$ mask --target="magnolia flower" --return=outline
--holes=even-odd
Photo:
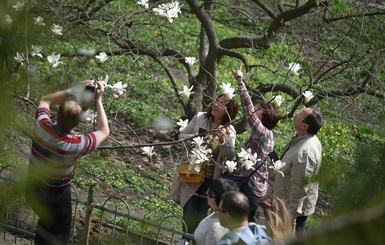
[[[144,154],[148,156],[150,159],[155,153],[154,151],[153,153],[154,146],[148,146],[140,148],[142,149],[142,154]]]
[[[79,121],[84,122],[95,122],[96,120],[96,115],[94,111],[89,109],[87,109],[87,110],[80,114],[79,119]]]
[[[272,104],[276,106],[276,107],[280,107],[281,104],[284,100],[281,95],[277,95],[276,97],[275,95],[273,102],[272,100]]]
[[[187,86],[184,86],[183,89],[183,91],[182,91],[177,92],[180,93],[178,94],[186,97],[189,98],[190,95],[194,93],[195,92],[191,92],[193,88],[193,87],[192,85],[189,89]]]
[[[104,52],[100,52],[99,55],[94,56],[102,63],[103,63],[108,59],[108,55]]]
[[[38,46],[32,45],[31,57],[32,56],[40,56],[38,57],[43,58],[42,54],[39,53],[42,51],[42,46]]]
[[[204,142],[204,138],[202,137],[195,137],[194,139],[193,137],[193,142],[191,142],[195,145],[197,146],[195,147],[200,147]]]
[[[53,65],[51,66],[53,67],[57,67],[64,62],[59,61],[61,55],[59,54],[55,55],[53,54],[49,56],[47,56],[47,58],[48,62]]]
[[[35,18],[34,19],[34,24],[38,25],[45,26],[45,23],[43,22],[44,20],[44,18],[40,16],[39,16]]]
[[[310,91],[305,91],[303,94],[303,95],[305,99],[305,104],[307,104],[314,96],[312,92]]]
[[[226,163],[227,168],[230,173],[232,173],[236,168],[237,163],[235,161],[231,161],[227,160]]]
[[[141,0],[137,2],[137,4],[145,8],[146,9],[148,9],[149,4],[148,6],[148,0]]]
[[[242,164],[245,168],[247,170],[254,169],[255,162],[254,162],[250,160],[247,160],[242,163]]]
[[[285,162],[281,162],[281,160],[275,160],[277,161],[273,162],[273,166],[269,166],[269,168],[273,170],[273,172],[279,173],[282,174],[283,178],[284,177],[284,173],[281,171],[279,170],[282,168],[287,165],[286,164]]]
[[[241,152],[239,154],[238,152],[238,157],[242,159],[246,159],[250,156],[248,155],[251,155],[251,151],[250,147],[247,151],[243,148],[241,148]]]
[[[194,57],[185,57],[185,61],[191,68],[195,62],[196,64],[197,59]]]
[[[109,79],[109,77],[107,73],[104,79],[102,78],[104,77],[99,77],[98,80],[98,82],[102,83],[103,85],[107,87],[112,89],[112,86],[107,84]]]
[[[112,89],[118,93],[120,95],[122,95],[125,91],[126,93],[126,89],[125,89],[127,86],[127,84],[124,84],[120,81],[118,82],[113,85],[112,85],[111,89]]]
[[[180,119],[178,123],[177,121],[177,125],[181,126],[180,127],[179,131],[182,131],[185,127],[186,129],[186,127],[188,124],[189,120],[188,119],[184,120]]]
[[[293,63],[289,63],[289,66],[286,68],[289,69],[291,73],[295,75],[299,75],[298,70],[302,69],[301,68],[301,65],[297,63],[291,62]]]
[[[94,49],[80,48],[79,50],[78,48],[78,53],[85,56],[94,56],[96,52],[96,50]]]
[[[13,58],[18,62],[16,63],[21,63],[21,65],[24,65],[24,62],[28,61],[26,60],[24,54],[17,52],[15,57]]]
[[[13,20],[10,15],[6,14],[4,17],[4,18],[3,22],[8,25],[11,25],[13,21]]]
[[[24,8],[25,4],[25,2],[24,1],[20,1],[18,2],[14,5],[11,7],[18,11]]]
[[[178,17],[178,13],[181,13],[179,3],[180,2],[176,1],[175,2],[160,4],[157,8],[153,8],[152,11],[156,13],[155,14],[161,17],[164,17],[168,19],[171,24],[173,22],[173,18],[177,18]]]
[[[232,99],[234,97],[234,93],[235,89],[231,87],[231,83],[222,83],[221,86],[222,93],[226,95],[228,99]]]
[[[54,34],[59,35],[63,35],[62,30],[63,32],[63,27],[59,25],[53,24],[52,28],[51,29]]]

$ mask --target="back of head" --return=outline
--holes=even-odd
[[[238,191],[239,189],[236,183],[233,181],[229,179],[220,178],[218,179],[214,179],[212,182],[208,192],[208,195],[212,197],[215,197],[215,201],[218,207],[221,200],[223,194],[230,191]]]
[[[323,124],[323,117],[320,111],[316,109],[313,109],[313,112],[310,114],[305,118],[304,117],[304,122],[309,125],[308,130],[307,130],[309,134],[313,134],[313,135],[317,134],[320,129],[322,128]]]
[[[262,117],[261,121],[264,126],[270,130],[274,129],[278,122],[280,118],[280,115],[278,109],[274,107],[275,106],[270,103],[266,103],[265,101],[261,101],[260,104],[262,111],[263,109]]]
[[[74,101],[70,100],[71,101],[67,101],[60,106],[58,111],[57,118],[57,122],[60,127],[64,129],[70,130],[76,127],[79,123],[79,117],[82,112],[82,110],[80,106]]]
[[[283,239],[288,238],[292,235],[293,226],[291,217],[289,212],[284,202],[280,198],[276,197],[268,196],[258,199],[258,206],[262,208],[265,217],[268,225],[268,230],[271,230],[272,236],[276,242],[281,243]]]
[[[229,214],[234,222],[241,222],[246,221],[248,220],[249,210],[249,203],[248,199],[243,193],[236,191],[231,191],[223,194],[221,200],[221,211]]]

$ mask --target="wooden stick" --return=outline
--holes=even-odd
[[[241,71],[243,63],[241,61],[239,69]]]

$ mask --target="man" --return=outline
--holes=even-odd
[[[297,237],[301,236],[304,230],[305,224],[308,216],[314,213],[316,203],[318,196],[318,189],[319,183],[313,178],[318,172],[321,165],[322,153],[322,147],[320,142],[316,135],[323,124],[323,119],[321,114],[318,110],[310,108],[304,108],[301,112],[294,116],[293,124],[296,130],[296,136],[290,142],[286,148],[281,158],[286,164],[281,170],[284,174],[276,173],[273,190],[273,195],[279,197],[285,201],[291,215],[295,219],[296,227],[296,233]]]
[[[243,193],[235,191],[231,191],[223,194],[220,202],[218,212],[219,220],[221,225],[229,229],[231,231],[224,235],[218,243],[218,245],[243,244],[251,245],[258,244],[270,244],[270,238],[265,232],[266,227],[262,225],[258,225],[254,223],[248,222],[249,208],[249,200]]]
[[[101,142],[105,141],[109,134],[109,128],[107,119],[102,102],[102,95],[104,91],[104,85],[97,81],[94,91],[96,103],[97,117],[97,131],[83,135],[79,135],[71,134],[70,131],[78,125],[82,109],[73,99],[63,103],[60,107],[57,114],[57,123],[53,124],[50,117],[50,110],[55,105],[63,101],[71,96],[71,89],[64,90],[47,95],[42,98],[36,112],[34,137],[30,154],[29,179],[26,196],[28,202],[39,217],[36,234],[35,244],[67,244],[70,232],[72,211],[71,202],[71,183],[76,167],[78,159],[84,155],[96,149]],[[86,85],[89,85],[90,81],[85,81],[80,89],[85,89]]]

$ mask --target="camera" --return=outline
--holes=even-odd
[[[85,87],[85,91],[91,92],[94,93],[97,88],[97,84],[93,81],[90,81],[92,82]]]

